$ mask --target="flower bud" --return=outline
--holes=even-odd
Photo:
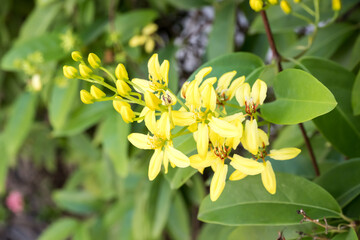
[[[117,95],[113,101],[113,106],[116,111],[122,116],[123,120],[127,123],[133,122],[133,120],[135,117],[135,115],[131,108],[130,104],[129,104],[125,102],[121,101],[121,97],[118,96]]]
[[[80,91],[80,97],[81,101],[85,104],[92,104],[94,101],[94,97],[87,91],[83,89],[83,90]]]
[[[147,25],[142,29],[142,34],[145,35],[150,35],[156,32],[158,28],[157,24],[153,23],[151,23]]]
[[[75,78],[79,76],[78,74],[78,70],[75,68],[71,66],[64,65],[63,68],[63,73],[66,78],[71,79]]]
[[[131,91],[131,89],[125,81],[121,80],[117,80],[116,83],[116,85],[117,91],[119,95],[124,97],[125,96],[129,95],[129,94]]]
[[[92,96],[96,99],[100,99],[106,96],[106,95],[103,91],[96,87],[97,86],[92,85],[90,89],[90,92]]]
[[[290,14],[292,10],[290,5],[287,0],[281,0],[280,5],[281,8],[285,14]]]
[[[278,0],[269,0],[269,2],[271,5],[275,5],[278,4]]]
[[[155,47],[155,41],[151,38],[150,38],[146,40],[145,45],[145,52],[149,54],[149,53],[153,52],[153,51]]]
[[[293,0],[295,4],[296,3],[300,3],[302,1],[300,0]]]
[[[78,51],[73,51],[71,54],[73,60],[77,62],[77,61],[81,61],[83,59],[80,52]]]
[[[146,105],[146,106],[152,110],[160,109],[159,108],[159,104],[161,104],[161,100],[154,94],[151,92],[147,91],[144,93],[144,97]]]
[[[123,80],[127,80],[129,79],[127,71],[124,65],[120,63],[121,64],[118,64],[115,71],[115,75],[117,79]]]
[[[263,6],[263,1],[261,0],[250,0],[249,5],[250,3],[250,7],[255,11],[258,12],[262,10]]]
[[[93,72],[87,65],[80,63],[82,64],[79,64],[80,75],[85,78],[90,78],[93,73]]]
[[[339,11],[341,8],[341,0],[332,0],[332,9],[335,11]]]
[[[145,44],[147,38],[145,37],[147,36],[142,36],[136,35],[132,37],[129,41],[129,46],[131,47],[135,47],[140,46]]]
[[[94,53],[90,53],[88,56],[88,61],[91,66],[91,67],[95,69],[100,67],[101,65],[101,61],[99,57],[95,54]]]

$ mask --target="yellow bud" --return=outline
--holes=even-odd
[[[73,60],[76,61],[81,61],[83,59],[80,52],[78,51],[73,51],[71,54]]]
[[[101,61],[99,57],[95,54],[94,53],[90,53],[88,56],[88,61],[91,66],[91,67],[95,69],[100,67],[101,65]]]
[[[267,86],[265,82],[259,79],[258,78],[252,87],[251,96],[253,100],[254,103],[258,105],[262,105],[266,97],[267,90]]]
[[[278,0],[268,0],[271,5],[274,5],[278,4]]]
[[[93,73],[93,72],[87,65],[80,63],[82,64],[79,64],[80,75],[85,78],[90,78]]]
[[[161,100],[154,94],[151,92],[147,91],[144,93],[144,97],[146,105],[146,106],[152,110],[160,109],[159,108],[159,104],[161,104]]]
[[[290,4],[289,5],[288,1],[284,0],[281,0],[280,5],[281,8],[285,14],[287,14],[291,13],[292,10]]]
[[[85,104],[92,104],[94,101],[94,97],[87,91],[83,89],[83,90],[80,91],[80,97],[81,101]]]
[[[130,104],[129,104],[125,102],[121,101],[121,97],[118,96],[117,95],[113,101],[113,106],[116,111],[121,114],[122,117],[125,122],[128,123],[133,122],[133,120],[135,117],[135,115],[131,108]]]
[[[90,92],[92,96],[96,99],[100,99],[106,96],[106,95],[103,91],[96,87],[97,86],[92,85],[90,89]]]
[[[302,1],[300,0],[293,0],[295,4],[296,3],[300,3]]]
[[[332,0],[332,9],[335,11],[339,11],[341,8],[341,0]]]
[[[131,47],[135,47],[140,46],[145,44],[147,38],[146,36],[142,36],[136,35],[132,37],[129,41],[129,46]]]
[[[250,0],[249,2],[250,6],[253,10],[257,12],[262,10],[263,6],[263,1],[261,0]]]
[[[155,43],[154,39],[150,38],[148,38],[145,43],[145,52],[149,54],[149,53],[153,52],[153,51],[155,47]]]
[[[75,78],[79,76],[78,74],[78,70],[75,68],[74,67],[65,65],[64,67],[63,65],[63,73],[65,77],[71,79]]]
[[[125,96],[129,95],[129,94],[131,91],[131,89],[125,81],[121,80],[117,80],[116,83],[116,85],[117,91],[119,95],[124,97]]]
[[[156,32],[158,28],[157,24],[153,23],[151,23],[147,25],[142,29],[142,34],[146,35],[150,35]]]
[[[271,149],[270,154],[267,155],[273,159],[278,160],[286,160],[294,158],[301,152],[301,150],[297,148],[284,148],[282,149],[276,150],[272,150]]]
[[[120,63],[120,64],[117,65],[115,72],[116,78],[122,80],[127,80],[129,79],[127,71],[124,65]]]

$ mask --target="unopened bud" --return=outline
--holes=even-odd
[[[130,104],[129,104],[125,102],[121,101],[121,97],[118,96],[117,95],[113,101],[113,106],[116,111],[121,114],[122,117],[125,122],[128,123],[133,122],[133,120],[135,117],[135,115],[131,108]]]
[[[131,91],[131,89],[125,81],[121,80],[117,80],[116,83],[116,85],[117,91],[119,95],[124,97],[125,96],[129,95],[129,94]]]
[[[78,74],[78,70],[75,68],[74,67],[65,65],[64,67],[63,65],[63,73],[65,77],[71,79],[75,78],[79,76]]]
[[[151,92],[147,91],[144,93],[144,97],[146,105],[146,106],[152,110],[160,109],[159,108],[159,104],[161,104],[161,100],[154,94]]]
[[[79,63],[79,67],[80,75],[85,78],[90,78],[93,73],[93,71],[86,65],[81,63],[80,65]]]
[[[280,5],[281,8],[285,14],[290,14],[292,10],[290,4],[289,5],[288,1],[284,0],[281,0]]]
[[[96,99],[100,99],[106,96],[106,95],[103,91],[96,87],[97,86],[92,85],[90,89],[90,92],[92,96]]]
[[[136,35],[132,37],[129,41],[129,46],[131,47],[135,47],[140,46],[145,44],[147,37],[142,35],[140,36],[141,35]]]
[[[117,65],[115,72],[116,78],[122,80],[127,80],[129,79],[127,71],[124,65],[120,63],[120,64]]]
[[[278,0],[269,0],[269,2],[271,5],[275,5],[278,4]]]
[[[263,1],[261,0],[250,0],[249,2],[250,6],[253,10],[257,12],[262,10],[263,6]]]
[[[95,54],[94,53],[90,53],[88,56],[88,61],[91,66],[91,67],[95,69],[100,67],[101,65],[101,61],[99,57]]]
[[[73,51],[71,54],[73,60],[76,61],[81,61],[83,59],[81,53],[78,51]]]
[[[151,24],[146,25],[142,30],[143,35],[150,35],[156,32],[158,28],[157,24],[153,23],[149,23]]]
[[[80,91],[80,97],[81,101],[85,104],[92,104],[94,101],[94,97],[87,91],[83,89],[83,90]]]
[[[339,11],[341,8],[341,0],[332,0],[332,9],[335,11]]]

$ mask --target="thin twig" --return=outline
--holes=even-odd
[[[276,47],[272,32],[271,31],[270,25],[265,11],[263,10],[259,13],[261,13],[262,18],[266,33],[269,44],[273,54],[273,58],[275,59],[278,69],[280,73],[283,69],[281,63],[281,56],[278,51]],[[303,125],[302,123],[298,123],[301,131],[312,162],[316,175],[317,176],[321,175],[319,169],[313,149],[310,142]]]

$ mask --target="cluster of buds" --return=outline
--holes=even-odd
[[[115,71],[115,77],[105,69],[101,67],[101,60],[94,54],[89,54],[88,62],[94,70],[98,68],[108,74],[113,81],[114,87],[105,82],[104,78],[95,74],[84,62],[78,51],[72,54],[74,60],[80,62],[80,75],[74,67],[64,66],[64,75],[70,78],[78,78],[96,83],[105,87],[114,92],[113,97],[107,97],[103,91],[93,85],[89,92],[81,89],[80,98],[86,105],[98,101],[112,100],[115,110],[120,113],[125,122],[144,121],[149,134],[131,133],[127,139],[137,148],[155,150],[149,162],[148,176],[150,180],[155,179],[164,166],[164,173],[168,173],[168,166],[184,168],[190,166],[202,173],[206,167],[210,167],[215,172],[210,185],[210,199],[215,202],[221,194],[225,186],[227,173],[230,165],[235,169],[229,179],[233,181],[242,179],[248,175],[254,175],[261,174],[262,181],[265,188],[271,195],[276,193],[276,182],[275,175],[270,162],[267,157],[277,160],[286,160],[296,157],[301,151],[296,148],[288,148],[266,151],[269,144],[268,134],[258,127],[258,109],[265,101],[267,89],[266,83],[260,79],[256,80],[252,87],[246,82],[245,76],[236,77],[237,71],[226,72],[219,77],[207,77],[212,71],[212,67],[207,67],[200,69],[192,81],[185,82],[181,90],[181,100],[168,88],[169,61],[165,60],[160,64],[157,53],[153,55],[148,62],[149,79],[134,78],[129,80],[128,74],[123,64],[119,64]],[[186,134],[192,134],[196,144],[197,153],[191,156],[187,156],[173,146],[173,139]],[[231,152],[241,146],[246,150],[252,158],[247,158]],[[141,112],[134,112],[129,103],[137,104],[143,107]],[[227,114],[226,107],[236,108],[235,114]],[[237,99],[238,105],[230,103],[233,98]],[[174,109],[176,103],[180,104],[182,108]]]
[[[129,46],[132,47],[144,46],[145,51],[146,53],[150,53],[154,50],[156,42],[160,42],[161,38],[156,34],[157,29],[158,31],[158,27],[155,23],[151,23],[147,25],[142,29],[141,34],[133,36],[129,41]]]

